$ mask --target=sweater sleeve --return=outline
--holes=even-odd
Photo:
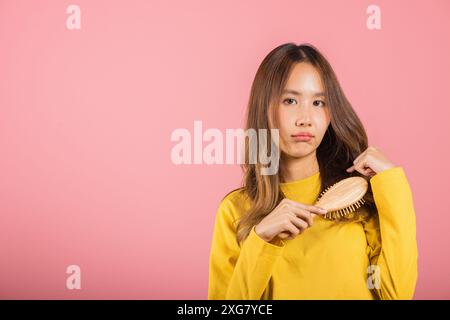
[[[225,198],[221,203],[217,211],[214,228],[210,254],[209,276],[208,299],[214,299],[257,300],[261,298],[272,274],[273,269],[278,259],[282,254],[285,244],[285,240],[280,240],[276,243],[271,243],[267,242],[258,236],[255,231],[255,227],[253,227],[249,235],[240,245],[236,238],[236,229],[234,221],[235,220],[236,208],[230,200]]]
[[[371,186],[378,215],[363,223],[368,244],[367,251],[371,265],[368,271],[369,277],[367,285],[378,299],[413,299],[418,273],[418,253],[416,237],[416,221],[412,193],[404,171],[401,167],[393,167],[377,174],[370,179]]]

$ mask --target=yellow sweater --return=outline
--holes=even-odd
[[[401,167],[395,167],[379,173],[372,177],[370,181],[378,214],[367,222],[355,222],[339,225],[317,216],[312,226],[292,240],[282,240],[277,244],[266,242],[256,234],[254,228],[240,247],[236,239],[236,228],[233,221],[246,212],[250,205],[249,201],[239,189],[226,196],[220,204],[216,216],[210,255],[208,299],[412,299],[418,274],[417,263],[416,221],[411,190],[404,171]],[[306,204],[313,204],[319,195],[320,187],[320,172],[304,179],[279,184],[287,198]]]

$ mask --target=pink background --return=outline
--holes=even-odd
[[[347,95],[363,121],[369,134],[369,143],[382,149],[392,161],[405,169],[414,194],[417,217],[419,252],[419,276],[415,299],[450,298],[450,209],[445,203],[450,175],[446,168],[449,160],[450,116],[450,1],[109,1],[0,1],[0,298],[80,298],[207,299],[209,251],[216,209],[221,198],[229,191],[239,186],[241,171],[237,165],[174,165],[170,158],[172,130],[185,127],[193,133],[193,120],[202,120],[204,128],[241,128],[252,79],[260,62],[271,49],[285,42],[308,42],[318,47],[330,60]],[[366,7],[375,3],[381,7],[382,29],[371,31],[366,28]],[[66,267],[72,264],[81,266],[82,290],[66,290]],[[81,30],[68,30],[66,9],[72,3],[81,7]]]

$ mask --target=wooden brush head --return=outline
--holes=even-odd
[[[328,212],[323,218],[330,220],[334,220],[347,215],[355,211],[365,203],[363,198],[368,189],[368,183],[363,177],[350,177],[340,181],[329,187],[322,192],[314,205],[326,209]]]

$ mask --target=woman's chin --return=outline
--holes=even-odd
[[[289,150],[288,155],[293,158],[301,158],[306,156],[310,154],[313,150],[313,148],[309,147],[305,148],[297,148]]]

